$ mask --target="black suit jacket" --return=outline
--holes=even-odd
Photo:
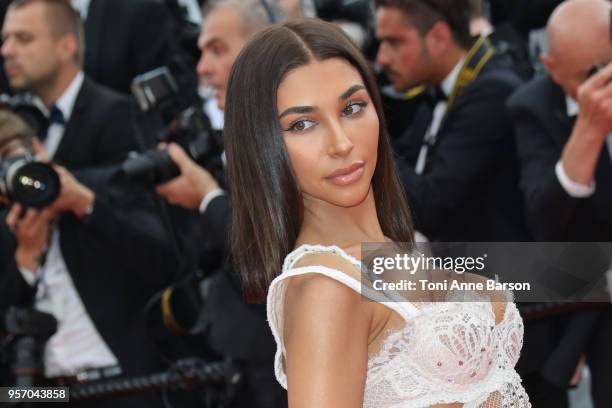
[[[161,66],[170,66],[181,90],[195,94],[197,87],[197,80],[195,72],[195,61],[185,61],[186,56],[180,47],[170,14],[161,0],[91,0],[87,17],[84,24],[86,41],[84,71],[99,83],[126,94],[130,93],[130,86],[134,77]]]
[[[521,187],[524,193],[529,223],[536,239],[543,241],[612,241],[612,213],[610,209],[612,202],[612,168],[609,151],[604,143],[595,173],[596,191],[590,198],[573,198],[567,194],[557,179],[554,168],[571,133],[575,120],[568,117],[566,111],[565,95],[560,87],[554,83],[548,74],[536,78],[517,91],[508,101],[508,107],[515,121],[518,149],[521,162]]]
[[[70,213],[61,214],[58,221],[61,251],[68,270],[86,309],[97,329],[119,361],[125,375],[143,374],[163,368],[159,354],[145,331],[143,313],[146,302],[154,293],[174,281],[178,261],[173,254],[152,196],[128,193],[114,194],[109,190],[108,179],[117,163],[137,147],[131,117],[132,103],[128,99],[85,79],[76,101],[54,160],[66,167],[81,181],[97,193],[93,213],[86,220],[79,220]],[[0,310],[11,304],[27,306],[33,302],[34,289],[24,281],[15,264],[12,250],[2,252],[0,275]],[[14,238],[5,228],[2,233],[2,246],[14,248]]]
[[[169,66],[180,90],[180,103],[182,107],[199,101],[197,94],[197,77],[195,71],[196,61],[183,50],[170,14],[161,0],[91,0],[86,21],[84,22],[85,40],[85,52],[84,71],[98,83],[125,94],[131,94],[130,84],[135,76],[162,66]],[[4,70],[3,59],[0,55],[0,93],[12,93]],[[4,16],[11,0],[0,0],[0,28],[3,24]]]
[[[518,187],[518,166],[512,129],[510,120],[504,109],[504,101],[520,83],[519,78],[502,62],[493,57],[485,66],[476,80],[464,88],[446,114],[438,133],[435,145],[430,148],[426,167],[422,175],[417,175],[414,169],[424,136],[432,117],[432,107],[426,103],[422,105],[412,126],[396,146],[399,157],[398,164],[410,206],[414,214],[415,227],[431,240],[454,242],[469,241],[522,241],[528,238],[523,216],[522,204]]]
[[[564,189],[559,182],[554,169],[571,134],[575,120],[567,115],[565,96],[561,87],[554,83],[550,75],[542,75],[533,79],[515,92],[509,99],[507,104],[515,123],[517,144],[521,165],[521,184],[530,227],[536,239],[542,241],[590,242],[601,241],[605,242],[612,241],[612,167],[606,143],[604,144],[595,172],[596,192],[589,198],[573,198]],[[612,364],[612,353],[598,344],[612,342],[612,314],[608,311],[584,311],[579,314],[529,323],[526,327],[525,346],[518,366],[521,371],[527,373],[542,369],[544,377],[555,384],[567,384],[581,353],[587,352],[591,368],[594,397],[599,406],[608,406],[612,401],[612,394],[609,390],[610,375],[609,370],[600,368]]]

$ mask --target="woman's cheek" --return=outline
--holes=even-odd
[[[302,190],[309,185],[309,179],[313,177],[317,169],[316,168],[318,160],[317,160],[312,148],[312,143],[307,143],[306,139],[302,140],[294,140],[285,142],[291,165],[295,175]]]

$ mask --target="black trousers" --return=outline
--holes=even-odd
[[[533,374],[523,378],[523,385],[529,397],[530,402],[534,408],[568,408],[569,402],[567,389],[558,387],[544,380],[539,374]]]
[[[231,408],[287,408],[288,404],[286,391],[280,386],[275,377],[273,364],[260,364],[248,363],[243,365],[244,380],[237,392],[236,397],[231,404]]]

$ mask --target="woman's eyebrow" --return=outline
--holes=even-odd
[[[279,115],[279,119],[280,119],[290,114],[298,114],[311,113],[315,109],[311,106],[294,106],[296,107],[291,107],[285,110]]]
[[[349,88],[344,92],[340,95],[339,100],[345,100],[347,99],[357,91],[366,89],[363,85],[357,84],[355,84]]]
[[[285,116],[292,114],[299,114],[310,113],[314,111],[314,108],[311,106],[294,106],[296,107],[291,107],[285,110],[279,115],[279,119],[281,119]],[[339,100],[346,100],[356,92],[360,90],[367,89],[363,85],[355,84],[342,93],[339,97]]]

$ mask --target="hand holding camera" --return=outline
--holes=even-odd
[[[36,271],[40,265],[40,258],[44,252],[48,244],[50,231],[50,223],[54,216],[54,211],[47,208],[42,210],[30,208],[26,210],[18,203],[14,203],[6,217],[6,224],[14,233],[17,239],[18,245],[15,254],[15,258],[18,265],[30,271]]]
[[[171,142],[167,149],[169,155],[180,170],[180,176],[156,187],[156,191],[172,204],[179,205],[186,208],[194,209],[198,208],[204,197],[211,191],[219,188],[218,184],[210,173],[190,159],[181,147]]]
[[[53,167],[59,176],[61,186],[59,195],[55,201],[47,208],[54,213],[67,212],[72,212],[79,218],[83,218],[91,213],[95,200],[95,193],[86,186],[80,183],[69,171],[62,167],[54,164]]]

